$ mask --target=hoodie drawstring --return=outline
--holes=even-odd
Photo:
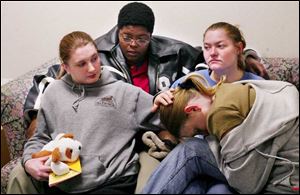
[[[79,106],[79,102],[83,100],[85,97],[85,88],[83,86],[79,85],[79,89],[81,93],[79,98],[77,99],[73,102],[72,106],[75,112],[77,112]],[[73,84],[72,89],[74,92],[75,85],[74,86]]]
[[[276,185],[282,182],[287,178],[291,176],[295,171],[295,166],[299,166],[299,162],[295,162],[291,161],[288,159],[272,155],[267,154],[262,152],[255,148],[256,151],[263,156],[269,158],[273,158],[281,160],[286,162],[291,165],[292,165],[292,169],[290,173],[289,173],[285,176],[284,177],[273,182],[273,185]]]

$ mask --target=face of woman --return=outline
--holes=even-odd
[[[211,70],[218,72],[228,72],[229,69],[235,68],[235,70],[238,66],[238,55],[240,52],[240,50],[228,36],[226,32],[222,29],[218,29],[214,30],[210,30],[205,34],[204,41],[204,55],[206,63],[207,63]]]
[[[126,58],[128,64],[135,64],[140,62],[143,61],[147,53],[149,44],[150,43],[151,35],[147,30],[146,28],[142,26],[137,26],[130,25],[122,27],[119,31],[119,42],[122,52]]]
[[[189,115],[185,123],[183,128],[180,131],[180,137],[191,137],[195,135],[200,133],[203,134],[207,134],[207,120],[206,122],[207,117],[207,113],[208,113],[212,103],[212,99],[211,97],[200,95],[202,96],[197,96],[188,102],[188,104],[185,108],[185,113]]]
[[[189,115],[189,117],[186,122],[182,129],[180,129],[180,134],[179,134],[181,138],[186,137],[192,137],[198,134],[207,134],[206,125],[206,117],[203,112],[202,112],[198,110],[193,113]]]
[[[82,47],[80,47],[74,50],[71,54],[71,56],[68,62],[68,64],[64,64],[64,67],[66,71],[70,74],[74,82],[78,84],[91,84],[96,82],[99,78],[101,73],[100,64],[100,59],[97,52],[95,46],[91,43],[88,44]]]

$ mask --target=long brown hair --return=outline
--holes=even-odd
[[[220,85],[224,82],[226,78],[224,77],[213,87],[209,87],[207,82],[205,78],[201,75],[196,73],[191,73],[175,90],[173,93],[174,97],[173,104],[167,105],[169,106],[160,105],[160,109],[159,109],[161,121],[170,132],[172,134],[179,139],[180,130],[187,119],[187,116],[184,110],[190,100],[195,97],[200,95],[213,96]]]
[[[243,46],[243,50],[246,46],[246,42],[244,37],[242,33],[239,29],[239,28],[231,24],[224,22],[219,22],[213,24],[207,28],[203,36],[203,40],[204,40],[206,33],[209,31],[220,29],[223,29],[227,34],[230,39],[235,43],[239,43],[241,42]],[[242,52],[238,55],[238,66],[241,70],[245,70],[246,68],[246,66],[244,56]]]
[[[59,54],[61,62],[62,63],[67,64],[71,56],[72,52],[74,52],[77,48],[85,46],[90,43],[92,43],[95,47],[97,50],[97,47],[94,41],[91,37],[91,36],[84,32],[80,31],[74,31],[64,36],[60,42],[59,47]],[[66,73],[63,67],[61,65],[59,74],[57,75],[57,79],[59,79]]]

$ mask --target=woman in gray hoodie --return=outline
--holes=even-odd
[[[156,131],[160,129],[158,117],[151,112],[152,96],[142,90],[130,84],[114,79],[108,70],[101,68],[100,59],[97,53],[97,48],[92,38],[87,33],[77,31],[64,36],[60,43],[59,50],[62,66],[61,78],[50,83],[43,96],[37,118],[37,131],[28,141],[25,146],[22,163],[26,172],[33,177],[36,184],[48,179],[50,167],[44,165],[45,158],[31,158],[32,153],[40,151],[42,147],[53,139],[60,133],[73,133],[75,138],[82,143],[82,149],[80,155],[82,174],[63,182],[54,187],[50,188],[45,185],[36,190],[43,192],[92,193],[134,193],[139,168],[138,163],[138,154],[134,151],[135,141],[134,136],[140,129]]]

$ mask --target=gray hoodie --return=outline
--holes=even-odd
[[[140,130],[151,130],[155,131],[160,129],[158,116],[150,112],[153,97],[142,90],[130,84],[114,79],[106,69],[103,69],[100,78],[96,83],[89,85],[77,85],[73,83],[70,75],[66,75],[60,80],[56,80],[49,85],[43,96],[37,120],[38,122],[37,131],[33,137],[26,143],[23,156],[23,164],[30,158],[32,153],[40,151],[43,146],[54,138],[60,133],[73,133],[75,138],[82,143],[82,150],[80,156],[82,171],[80,175],[61,183],[58,187],[67,192],[83,192],[94,188],[114,178],[137,174],[139,169],[138,164],[138,154],[134,152],[135,141],[134,136]]]
[[[292,190],[292,186],[299,186],[299,92],[292,84],[280,81],[256,80],[238,81],[238,83],[249,83],[256,90],[256,98],[253,106],[243,123],[232,130],[221,139],[219,144],[214,137],[208,135],[207,139],[219,165],[220,170],[222,171],[227,179],[229,184],[241,193],[299,193]]]

